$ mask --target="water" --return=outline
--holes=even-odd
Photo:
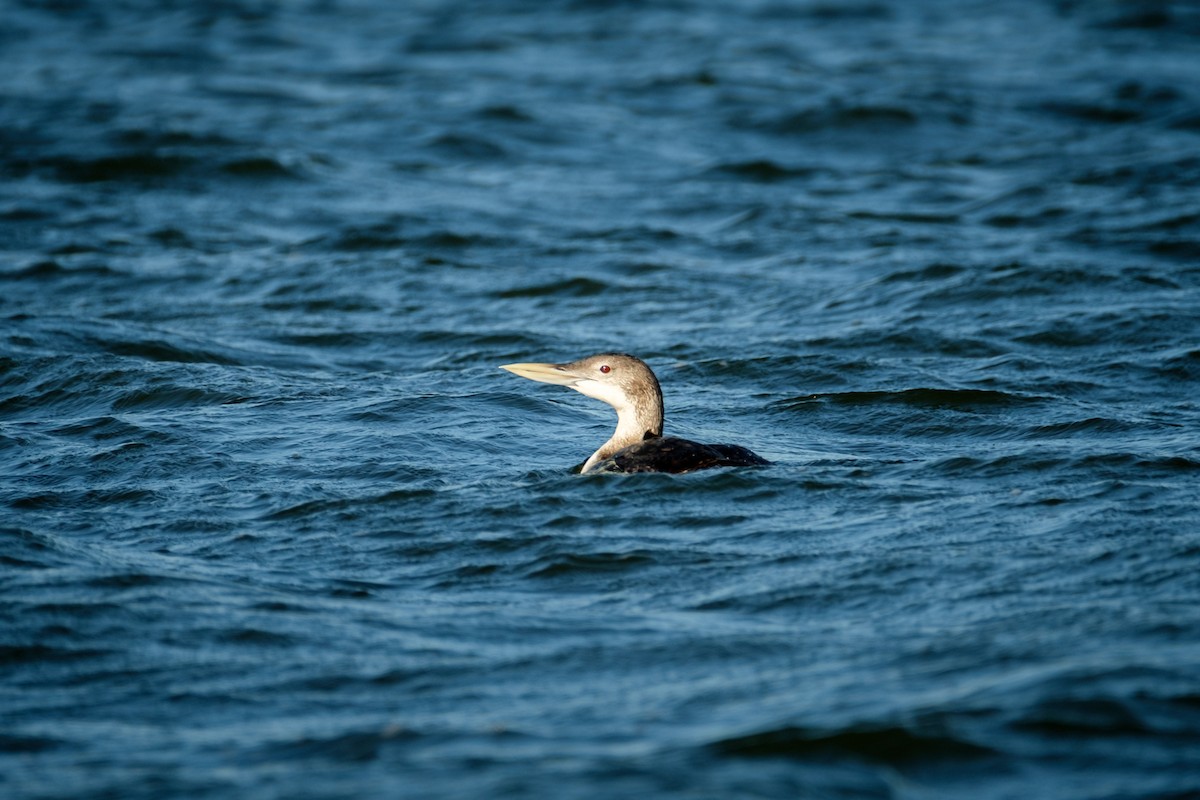
[[[0,82],[0,561],[0,789],[6,797],[611,797],[1182,798],[1200,795],[1200,303],[1200,15],[1190,2],[513,2],[114,3],[4,3]],[[685,475],[579,476],[568,472],[608,436],[615,417],[598,402],[496,370],[509,361],[565,360],[608,349],[633,351],[655,366],[666,392],[668,433],[750,446],[774,465]]]

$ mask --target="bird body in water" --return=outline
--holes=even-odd
[[[683,473],[711,467],[764,465],[770,463],[745,447],[727,444],[703,444],[680,438],[663,436],[663,402],[659,383],[649,366],[634,356],[618,353],[602,353],[564,364],[542,363],[520,363],[504,365],[500,367],[526,379],[566,386],[612,406],[617,412],[618,420],[615,434],[583,463],[580,472],[658,472]]]

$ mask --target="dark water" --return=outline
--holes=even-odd
[[[111,2],[3,3],[0,58],[0,790],[6,797],[1189,798],[1200,794],[1200,13],[1186,2],[406,2]],[[611,432],[612,411],[569,391],[515,379],[499,363],[574,358],[610,348],[639,353],[660,372],[673,434],[751,446],[775,465],[686,475],[578,476],[567,473]]]

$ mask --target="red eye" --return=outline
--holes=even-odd
[[[599,369],[601,373],[607,374],[611,371],[611,367],[608,365],[602,365]]]

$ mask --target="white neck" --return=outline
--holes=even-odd
[[[648,433],[654,436],[661,436],[663,428],[663,412],[661,395],[656,385],[647,385],[629,393],[619,387],[595,381],[581,381],[573,386],[577,391],[606,403],[616,410],[618,417],[616,429],[613,434],[583,465],[581,472],[586,472],[624,447],[643,441]]]
[[[630,405],[624,405],[616,408],[618,415],[617,427],[612,436],[584,463],[581,472],[587,472],[597,463],[611,456],[622,448],[643,440],[648,431],[657,435],[661,435],[661,420],[655,421],[639,418],[634,408]]]

